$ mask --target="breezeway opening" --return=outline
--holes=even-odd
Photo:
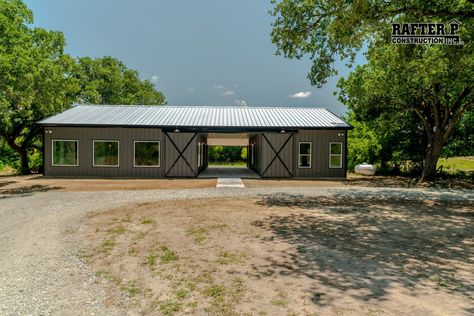
[[[198,165],[200,165],[200,171],[199,178],[259,178],[261,177],[250,168],[252,163],[253,157],[249,156],[254,154],[249,147],[249,133],[209,133],[205,134],[201,134],[203,142],[205,146],[198,144]]]

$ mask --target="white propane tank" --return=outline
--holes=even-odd
[[[372,165],[367,163],[364,163],[356,165],[354,169],[355,173],[359,174],[373,176],[374,174],[375,176],[376,170],[375,166]]]

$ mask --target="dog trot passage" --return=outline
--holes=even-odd
[[[245,186],[242,181],[241,178],[218,178],[216,186],[216,188],[244,188]]]

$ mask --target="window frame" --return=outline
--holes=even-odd
[[[157,140],[136,140],[132,143],[134,143],[133,148],[133,154],[134,168],[159,168],[161,165],[161,141]],[[158,143],[158,165],[143,165],[145,166],[140,165],[136,165],[136,151],[135,153],[136,147],[136,143]]]
[[[99,139],[97,140],[93,140],[92,143],[92,166],[95,167],[115,168],[121,167],[120,166],[120,141],[118,140],[107,140]],[[117,143],[117,165],[96,165],[95,162],[95,146],[94,146],[96,142],[103,142],[101,143],[108,142],[113,142]]]
[[[332,169],[339,169],[343,168],[343,142],[330,142],[329,145],[329,168]],[[339,156],[340,158],[340,162],[339,166],[332,166],[331,163],[331,158],[334,156]],[[339,144],[340,146],[340,154],[332,154],[332,144]]]
[[[79,165],[79,140],[77,139],[51,139],[51,166],[56,167],[78,167]],[[58,142],[56,141],[63,141],[76,142],[77,146],[76,147],[76,163],[75,165],[63,164],[55,164],[54,161],[54,142]]]
[[[310,141],[301,141],[299,142],[298,143],[298,156],[297,165],[299,169],[311,169],[312,167],[312,142]],[[309,155],[309,166],[301,166],[300,163],[300,157],[303,156],[307,156]],[[302,155],[300,150],[301,148],[301,144],[309,144],[310,146],[309,154],[303,154]]]

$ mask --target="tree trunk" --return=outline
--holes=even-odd
[[[17,151],[20,157],[20,171],[19,169],[20,174],[25,175],[30,174],[31,172],[29,165],[29,163],[28,154],[26,149],[20,147],[18,151]]]
[[[422,176],[421,177],[420,182],[433,181],[435,180],[437,167],[437,163],[441,154],[444,143],[442,135],[435,135],[435,137],[429,142],[424,161],[423,166]]]

